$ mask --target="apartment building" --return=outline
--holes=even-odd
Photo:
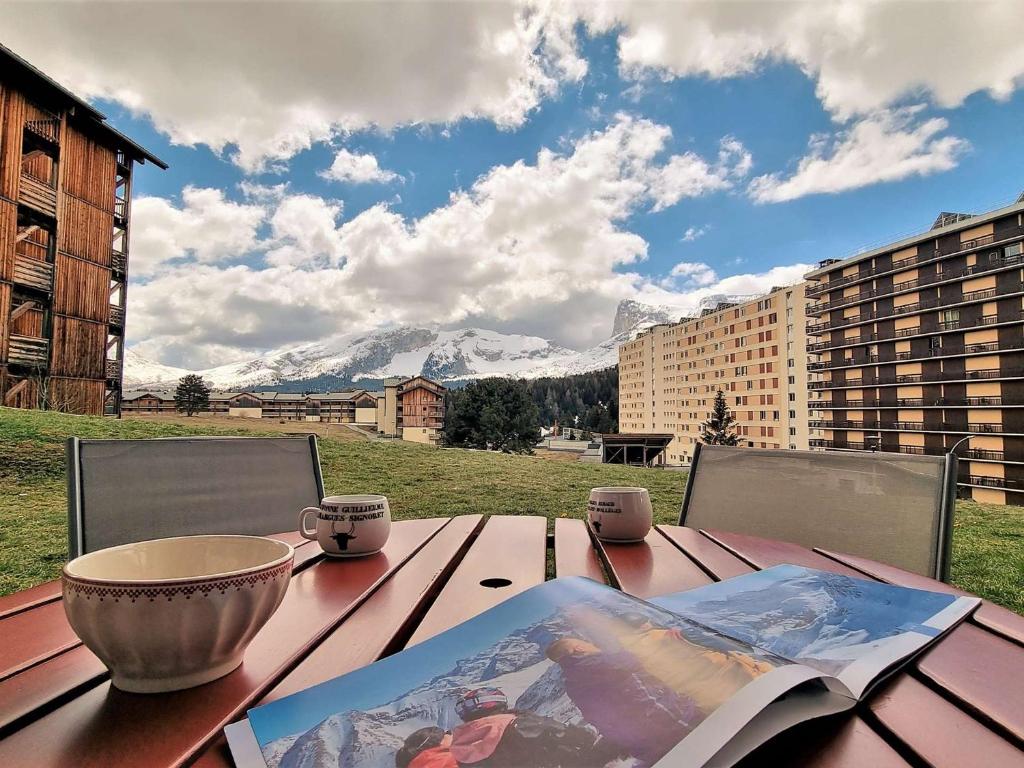
[[[132,175],[135,164],[150,163],[164,169],[166,164],[109,125],[104,116],[0,44],[0,404],[13,407],[42,408],[88,414],[119,413],[122,381]]]
[[[702,310],[698,317],[684,317],[677,323],[656,325],[619,348],[619,431],[623,433],[665,433],[675,435],[666,452],[668,465],[688,464],[717,392],[722,391],[735,418],[741,446],[802,449],[808,448],[808,422],[804,284],[774,289],[767,294],[739,302],[721,302]]]
[[[942,213],[928,232],[843,260],[827,260],[809,274],[808,341],[812,419],[812,447],[828,449],[871,449],[918,454],[943,454],[969,435],[976,435],[958,448],[960,493],[983,502],[1024,504],[1024,274],[1024,195],[1016,204],[979,215]]]
[[[308,421],[355,424],[374,428],[382,435],[410,441],[434,444],[439,443],[444,425],[444,399],[446,390],[443,385],[421,376],[409,378],[394,377],[386,380],[383,392],[357,389],[328,393],[288,393],[272,391],[234,392],[211,392],[206,414],[290,421]],[[176,413],[173,390],[149,389],[124,393],[122,412],[152,415]]]

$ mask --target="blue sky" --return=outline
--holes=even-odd
[[[803,266],[926,229],[940,210],[981,211],[1015,198],[1024,188],[1024,155],[1019,140],[1023,111],[1024,45],[1013,32],[1013,2],[943,5],[685,4],[571,8],[561,5],[303,6],[293,14],[267,3],[239,30],[223,7],[199,6],[188,17],[176,6],[124,8],[124,21],[153,31],[114,56],[95,43],[107,33],[96,14],[41,4],[32,9],[52,23],[57,44],[41,43],[32,31],[38,19],[13,4],[7,45],[96,103],[117,126],[171,164],[168,172],[142,166],[136,180],[128,338],[138,353],[168,364],[203,368],[349,332],[399,325],[478,327],[538,335],[578,350],[608,337],[615,304],[624,297],[688,308],[708,295],[753,293],[799,276]],[[324,178],[339,152],[390,175],[390,179]],[[964,47],[958,24],[971,22],[995,31],[983,51]]]

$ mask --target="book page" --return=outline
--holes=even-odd
[[[403,768],[422,755],[419,765],[436,758],[439,765],[495,764],[529,766],[652,766],[679,743],[691,737],[717,752],[761,708],[817,672],[690,622],[589,579],[561,579],[535,587],[442,634],[367,667],[248,712],[253,735],[268,767]],[[750,687],[756,693],[731,705],[737,694]]]
[[[653,599],[653,603],[724,634],[840,679],[857,698],[886,669],[920,650],[965,617],[981,602],[977,599],[907,588],[791,565],[781,565],[696,589]]]

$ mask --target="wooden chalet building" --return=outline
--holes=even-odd
[[[396,404],[397,434],[405,440],[433,443],[439,442],[444,425],[444,411],[445,388],[440,384],[422,376],[417,376],[396,384]]]
[[[0,403],[5,406],[52,409],[84,414],[119,413],[123,360],[132,165],[150,162],[164,169],[167,165],[106,123],[103,115],[9,50],[0,45]]]

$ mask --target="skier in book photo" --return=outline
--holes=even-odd
[[[667,628],[655,626],[649,617],[639,612],[628,612],[616,617],[616,623],[625,628],[617,638],[622,648],[630,652],[646,672],[677,693],[689,697],[699,707],[704,717],[708,716],[745,685],[761,675],[775,669],[772,664],[758,659],[743,651],[732,641],[716,634],[706,639],[707,645],[692,642],[680,628]]]
[[[395,768],[516,768],[527,765],[539,768],[590,768],[604,765],[617,756],[597,747],[595,736],[585,728],[562,724],[552,718],[510,710],[504,693],[498,688],[485,687],[466,691],[456,703],[456,713],[465,721],[450,732],[437,727],[421,728],[409,735],[395,756]]]
[[[416,730],[406,738],[404,743],[395,756],[395,762],[396,768],[459,768],[451,752],[452,734],[438,727],[431,726]]]
[[[560,666],[567,695],[589,724],[596,728],[604,740],[616,744],[625,754],[640,760],[642,765],[653,765],[690,732],[700,716],[692,700],[679,694],[645,673],[632,653],[625,651],[605,651],[584,639],[567,637],[555,641],[546,648],[546,656]]]
[[[579,726],[563,724],[552,718],[525,711],[510,709],[505,695],[499,688],[483,687],[465,692],[456,703],[456,712],[463,721],[449,733],[439,728],[422,728],[409,735],[395,757],[396,768],[520,768],[525,765],[534,768],[594,768],[605,765],[618,757],[618,749],[611,749],[589,730]]]

